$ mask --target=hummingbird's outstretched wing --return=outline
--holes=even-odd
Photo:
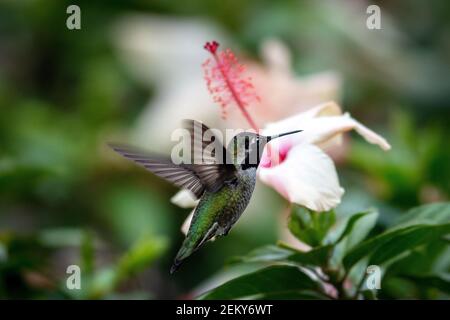
[[[196,197],[200,198],[204,191],[207,190],[214,192],[220,188],[226,180],[231,179],[236,175],[236,167],[232,164],[225,164],[226,154],[226,150],[220,142],[215,136],[212,140],[216,140],[216,150],[220,148],[219,152],[213,152],[211,157],[215,158],[217,162],[210,159],[193,164],[174,164],[170,158],[149,154],[134,147],[123,145],[110,144],[111,148],[123,156],[141,165],[158,176],[168,181],[181,188],[187,189],[193,192]],[[199,135],[194,130],[200,129],[202,133],[210,129],[196,120],[192,120],[185,121],[186,127],[191,132],[191,143],[195,145],[200,145],[201,150],[190,149],[194,151],[194,158],[202,150],[210,145],[211,141],[206,141],[194,143],[193,139],[199,139]]]
[[[226,180],[234,177],[236,173],[236,168],[233,163],[227,165],[227,159],[231,159],[226,148],[223,145],[219,138],[215,135],[213,131],[204,124],[195,120],[185,119],[183,122],[185,128],[190,131],[191,143],[191,159],[193,159],[193,169],[199,176],[202,182],[209,191],[216,191]]]
[[[108,144],[112,149],[121,155],[141,165],[156,175],[181,188],[187,189],[194,193],[197,198],[200,198],[204,191],[205,187],[197,173],[193,170],[183,165],[177,165],[172,162],[170,158],[150,154],[131,146],[112,144]]]

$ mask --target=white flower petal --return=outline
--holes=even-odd
[[[317,106],[309,110],[287,118],[280,121],[275,122],[267,124],[263,131],[263,135],[273,135],[288,131],[294,130],[301,129],[306,125],[312,120],[318,117],[333,116],[337,116],[342,114],[341,108],[335,102],[331,101]]]
[[[345,114],[344,116],[347,117],[347,121],[351,122],[354,126],[352,128],[356,130],[366,141],[370,143],[379,145],[382,149],[386,151],[391,149],[391,145],[382,137],[371,130],[356,120],[352,118],[351,118],[349,114]]]
[[[370,143],[379,145],[384,150],[389,150],[391,147],[387,141],[382,137],[351,117],[348,113],[341,115],[341,111],[338,105],[333,102],[329,102],[314,108],[308,111],[272,124],[268,125],[262,134],[269,135],[274,135],[285,132],[295,130],[304,130],[301,133],[275,140],[271,144],[275,146],[283,140],[285,141],[289,139],[293,145],[307,143],[322,145],[333,140],[333,142],[339,142],[340,134],[354,129]]]
[[[295,135],[291,138],[296,142],[293,143],[301,143],[322,144],[338,136],[343,133],[354,129],[368,142],[379,146],[384,150],[389,150],[391,147],[387,141],[382,137],[366,127],[354,119],[348,114],[341,115],[343,116],[321,117],[312,119],[302,127],[300,129],[304,130],[301,134]]]
[[[186,189],[182,189],[173,196],[170,200],[172,203],[182,208],[190,208],[194,207],[198,204],[198,200],[199,201],[191,191]]]
[[[192,210],[188,217],[186,218],[181,227],[181,232],[185,235],[187,235],[193,216],[195,210]]]
[[[301,205],[315,211],[326,211],[337,206],[340,202],[344,191],[339,184],[337,175],[333,161],[323,152],[317,146],[306,144],[301,144],[293,147],[289,152],[286,159],[279,165],[269,168],[260,167],[258,172],[260,180],[271,186],[287,199],[291,202]]]

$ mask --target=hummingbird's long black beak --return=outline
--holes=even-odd
[[[304,131],[302,130],[294,130],[296,131],[292,131],[276,135],[266,137],[268,142],[276,138],[297,133]]]

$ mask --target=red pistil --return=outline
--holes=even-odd
[[[208,59],[203,63],[204,75],[208,89],[212,96],[214,101],[222,107],[223,117],[226,117],[226,106],[233,102],[237,105],[252,128],[258,132],[258,127],[246,109],[251,102],[260,100],[256,94],[250,77],[244,78],[245,67],[239,63],[236,57],[232,51],[228,49],[218,52],[219,43],[215,41],[205,43],[204,48],[212,54],[213,59]]]
[[[206,42],[206,45],[205,43],[204,48],[208,51],[213,54],[215,54],[218,47],[219,47],[219,43],[217,41],[214,41],[210,42]]]

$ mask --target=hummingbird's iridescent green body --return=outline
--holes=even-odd
[[[197,157],[196,153],[200,151],[202,160],[206,160],[203,151],[210,147],[211,142],[215,144],[214,152],[210,154],[209,161],[175,164],[170,159],[147,154],[130,147],[112,145],[113,149],[122,155],[142,165],[155,174],[182,188],[189,190],[200,200],[196,208],[186,237],[173,262],[171,273],[175,271],[183,261],[210,239],[227,234],[243,213],[251,198],[256,182],[256,172],[265,146],[271,139],[300,131],[291,132],[272,137],[268,137],[249,132],[242,132],[233,137],[226,149],[213,133],[208,141],[203,140],[210,129],[196,120],[188,120],[186,124],[193,142],[192,153],[192,160]]]
[[[236,223],[247,206],[251,198],[256,182],[256,167],[252,167],[245,169],[239,169],[235,179],[231,181],[227,181],[219,191],[215,192],[205,192],[195,210],[188,233],[174,262],[174,266],[186,258],[207,241],[214,237],[227,235],[232,226]]]
[[[171,273],[177,270],[182,261],[188,257],[210,239],[227,235],[230,230],[240,217],[246,208],[250,200],[256,184],[256,171],[260,161],[265,145],[271,138],[258,135],[259,134],[248,132],[242,132],[235,136],[230,142],[226,150],[231,157],[233,164],[233,174],[228,177],[222,184],[218,190],[211,192],[206,190],[202,196],[194,212],[192,220],[186,237],[180,249],[175,258],[171,269]]]

